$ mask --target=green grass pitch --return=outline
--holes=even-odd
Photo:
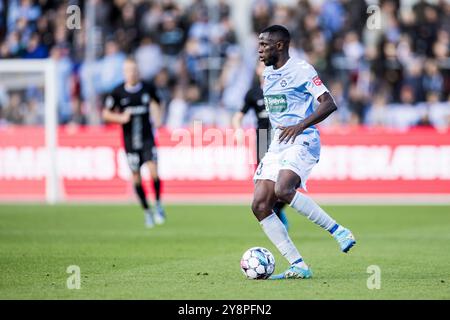
[[[333,217],[353,231],[357,239],[357,245],[347,254],[340,252],[334,239],[326,232],[292,210],[287,209],[291,225],[290,235],[314,273],[314,278],[306,280],[260,281],[246,280],[239,268],[240,256],[251,246],[265,246],[274,253],[276,260],[276,272],[282,272],[289,265],[265,236],[247,206],[167,206],[168,222],[149,230],[144,228],[142,212],[137,205],[0,205],[0,299],[450,299],[450,206],[323,206]],[[78,265],[81,271],[81,289],[68,289],[66,283],[69,275],[66,270],[69,265]],[[367,283],[371,274],[366,269],[372,265],[380,266],[381,274],[380,289],[368,290]]]

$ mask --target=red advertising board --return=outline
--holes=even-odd
[[[432,129],[413,129],[403,132],[372,128],[346,128],[337,130],[321,130],[322,149],[320,161],[314,169],[308,182],[308,191],[313,194],[342,195],[390,196],[402,194],[417,195],[439,195],[450,196],[450,132],[439,132]],[[157,137],[158,141],[159,172],[163,183],[163,192],[165,199],[173,201],[205,201],[209,200],[236,201],[249,198],[253,190],[252,178],[255,165],[254,130],[247,130],[243,144],[236,145],[233,129],[228,130],[195,126],[191,129],[159,130]],[[59,179],[59,189],[63,199],[70,201],[134,200],[133,190],[129,180],[130,175],[122,145],[121,131],[119,126],[99,127],[67,127],[59,127],[57,159]],[[45,200],[45,179],[48,162],[46,156],[43,127],[1,127],[0,132],[0,201]],[[151,193],[151,186],[147,179],[146,187]],[[148,172],[143,168],[144,177],[148,177]]]

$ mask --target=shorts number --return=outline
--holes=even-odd
[[[261,175],[262,171],[263,163],[261,162],[258,167],[256,173],[256,175],[259,175],[257,176]]]
[[[127,153],[127,157],[130,168],[132,171],[136,171],[140,169],[139,168],[140,158],[138,153]]]

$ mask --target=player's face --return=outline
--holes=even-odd
[[[139,74],[138,70],[137,65],[135,62],[127,61],[124,64],[124,74],[125,82],[132,85],[136,84],[139,80]]]
[[[270,34],[268,33],[262,33],[259,37],[259,50],[258,48],[259,57],[260,61],[264,62],[265,65],[268,66],[274,65],[278,60],[278,57],[277,42],[270,38]]]

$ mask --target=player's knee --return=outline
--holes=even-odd
[[[265,201],[259,200],[254,200],[252,204],[252,210],[256,217],[260,216],[266,214],[266,213],[271,211],[271,209]]]
[[[132,176],[132,180],[134,184],[141,184],[141,176],[138,174],[133,174]]]
[[[290,203],[292,196],[293,192],[295,192],[295,190],[294,189],[280,184],[276,184],[275,187],[275,194],[277,198],[281,201],[285,203]]]

